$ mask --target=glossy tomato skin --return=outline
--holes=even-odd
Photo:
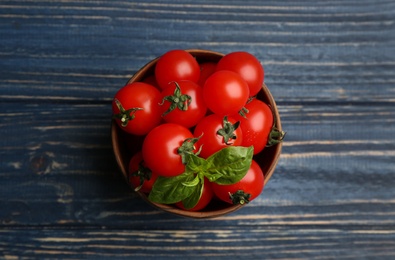
[[[148,168],[159,175],[165,177],[170,177],[182,174],[185,170],[185,166],[182,162],[181,156],[177,153],[178,149],[187,138],[193,138],[193,136],[189,129],[177,124],[171,123],[164,123],[155,128],[145,137],[142,148],[143,159]]]
[[[130,184],[134,189],[141,185],[139,190],[138,191],[145,193],[149,193],[152,189],[152,187],[158,176],[155,172],[150,171],[144,162],[143,157],[141,151],[135,154],[131,159],[129,163],[128,171],[129,175],[129,182]],[[151,172],[151,176],[148,178],[144,178],[144,176],[136,176],[132,174],[135,174],[138,170],[139,172],[140,167],[146,168],[143,170],[148,170]],[[141,184],[141,178],[145,179],[144,180],[143,184]]]
[[[231,116],[238,113],[243,107],[246,103],[249,97],[249,89],[247,84],[236,72],[222,70],[216,72],[209,77],[207,79],[203,87],[203,96],[207,106],[214,113],[222,116],[227,115]]]
[[[271,110],[269,106],[262,101],[255,98],[250,101],[245,107],[249,112],[245,114],[245,118],[239,115],[235,116],[236,119],[240,121],[240,126],[242,130],[243,135],[243,139],[242,146],[248,147],[252,145],[254,148],[254,154],[261,152],[265,147],[268,141],[268,138],[272,128],[273,124],[273,115]]]
[[[190,101],[189,105],[186,105],[186,110],[182,110],[176,107],[175,109],[163,116],[169,108],[172,102],[168,101],[162,101],[161,105],[162,111],[162,115],[164,120],[169,123],[176,123],[184,126],[190,128],[196,125],[205,115],[207,111],[207,107],[204,101],[203,97],[202,88],[198,84],[191,81],[179,81],[173,82],[167,87],[161,93],[162,100],[167,96],[172,96],[178,85],[180,89],[182,95],[187,95],[190,97]]]
[[[204,84],[208,77],[212,75],[216,70],[217,63],[213,62],[206,62],[199,64],[200,66],[200,77],[198,81],[198,85],[202,87],[204,86]]]
[[[264,81],[264,70],[258,59],[253,55],[247,52],[233,52],[228,54],[221,58],[217,65],[216,71],[225,70],[230,70],[235,72],[239,74],[247,83],[249,87],[250,91],[250,96],[256,95],[260,90]]]
[[[195,58],[189,53],[183,50],[171,50],[162,55],[158,60],[155,67],[155,75],[157,82],[161,89],[165,89],[170,82],[174,81],[185,80],[189,80],[194,82],[198,82],[200,75],[200,70],[199,65]]]
[[[244,177],[238,182],[234,184],[228,185],[222,185],[215,183],[211,183],[215,196],[221,200],[231,204],[233,204],[232,199],[231,201],[230,194],[236,193],[239,189],[250,195],[249,201],[251,201],[258,197],[262,191],[264,187],[264,175],[260,167],[257,162],[253,160],[250,168]]]
[[[223,122],[225,118],[216,114],[210,114],[202,119],[196,126],[194,130],[194,136],[200,138],[195,145],[198,151],[201,147],[200,157],[207,158],[214,153],[225,147],[229,145],[238,146],[242,144],[242,140],[243,136],[241,128],[239,126],[233,133],[235,134],[236,138],[228,141],[228,144],[225,143],[224,137],[217,133],[220,129],[224,127]],[[227,117],[228,121],[234,125],[237,121],[233,117]]]
[[[204,178],[204,184],[203,191],[201,197],[198,202],[194,207],[190,209],[186,209],[183,205],[182,201],[179,202],[175,204],[178,207],[185,210],[192,211],[199,211],[205,208],[211,201],[214,196],[214,192],[213,191],[210,182],[209,183],[208,179]]]
[[[126,126],[122,126],[122,123],[120,119],[115,117],[116,123],[125,131],[131,134],[140,135],[145,135],[152,129],[161,123],[161,110],[159,104],[161,101],[161,95],[159,90],[148,84],[141,82],[134,82],[123,87],[116,93],[112,102],[112,107],[113,115],[119,115],[121,111],[117,105],[117,102],[126,110],[137,108],[139,109],[134,112],[134,118],[127,121]]]

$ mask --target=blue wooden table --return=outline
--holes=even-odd
[[[141,1],[56,1],[0,0],[0,259],[48,258],[93,259],[118,258],[156,259],[169,258],[336,259],[395,259],[395,2],[387,0],[303,1],[194,1],[190,0],[170,1],[155,0]],[[158,211],[137,197],[122,178],[113,156],[110,138],[111,100],[116,91],[145,63],[171,49],[193,49],[207,49],[224,53],[242,50],[256,55],[266,69],[265,81],[277,102],[286,136],[280,161],[273,176],[259,198],[233,214],[213,219],[193,220]]]

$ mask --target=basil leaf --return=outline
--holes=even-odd
[[[183,206],[187,209],[191,209],[196,206],[199,201],[201,197],[203,192],[204,182],[204,176],[202,175],[198,175],[196,176],[199,180],[198,184],[195,187],[194,185],[194,190],[192,194],[188,197],[182,200]]]
[[[192,183],[196,176],[191,172],[186,172],[182,174],[174,177],[165,178],[165,177],[159,176],[155,182],[151,191],[148,197],[152,202],[160,203],[165,204],[171,204],[176,203],[190,196],[195,190],[197,186],[189,185],[183,185],[187,183]]]
[[[198,173],[204,171],[206,166],[207,166],[206,160],[194,154],[186,154],[188,163],[186,165],[186,170],[187,172]]]
[[[189,186],[192,187],[198,185],[200,180],[199,179],[198,175],[196,175],[196,177],[191,181],[181,183],[185,186]]]
[[[204,174],[211,182],[215,182],[222,185],[226,185],[233,184],[241,180],[245,175],[249,169],[251,165],[253,154],[253,146],[249,147],[233,146],[228,146],[215,153],[206,159],[206,169],[204,170]]]
[[[181,201],[186,209],[191,209],[198,203],[203,191],[204,181],[204,177],[208,177],[209,181],[224,185],[233,184],[239,181],[244,177],[251,165],[253,154],[253,147],[230,146],[222,149],[206,159],[201,158],[194,154],[186,154],[187,161],[186,170],[183,174],[173,177],[166,178],[161,176],[157,178],[149,195],[147,198],[153,202],[165,204],[172,204]]]

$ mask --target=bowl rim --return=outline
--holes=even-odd
[[[150,205],[158,209],[177,215],[196,219],[207,218],[212,218],[222,216],[233,212],[243,207],[245,205],[230,205],[220,209],[208,211],[189,211],[178,208],[176,206],[156,203],[149,200],[145,194],[137,191],[137,194]],[[113,152],[119,169],[126,180],[128,175],[126,166],[120,153],[120,147],[118,142],[118,126],[113,119],[111,122],[111,137]],[[272,110],[275,121],[274,124],[279,131],[282,131],[281,121],[278,109],[275,101],[270,91],[264,82],[262,88],[263,94],[268,100],[268,102]],[[274,156],[268,169],[264,174],[264,184],[265,186],[274,173],[276,167],[280,158],[282,147],[282,142],[281,142],[270,148],[274,149]],[[153,69],[152,67],[160,57],[160,56],[147,63],[142,67],[128,80],[126,84],[142,80],[145,75],[148,71]],[[208,50],[198,49],[185,49],[194,56],[208,55],[217,57],[218,59],[224,56],[222,53]]]

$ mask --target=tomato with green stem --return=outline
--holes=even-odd
[[[258,99],[254,98],[249,102],[245,106],[246,112],[243,116],[239,115],[235,116],[236,119],[240,121],[240,126],[243,132],[243,139],[242,146],[254,146],[254,155],[260,152],[264,149],[268,142],[269,135],[273,126],[273,115],[272,111],[268,105],[262,101]]]
[[[201,87],[195,83],[191,81],[187,81],[174,81],[166,88],[161,92],[162,98],[162,102],[160,103],[163,112],[162,116],[165,121],[169,123],[176,123],[184,126],[188,128],[195,126],[205,115],[207,111],[207,107],[204,101]]]
[[[250,92],[250,96],[254,96],[262,89],[262,85],[264,81],[264,69],[258,59],[253,55],[247,52],[240,51],[230,53],[221,58],[217,65],[216,69],[217,71],[224,70],[229,70],[238,73],[247,83],[249,87]]]
[[[203,87],[203,96],[207,106],[213,113],[223,116],[227,115],[231,116],[238,113],[243,107],[246,103],[249,97],[249,90],[248,85],[241,76],[236,73],[231,71],[218,71],[208,77]]]
[[[154,183],[158,176],[156,173],[151,171],[145,164],[143,158],[141,151],[133,155],[129,163],[128,172],[128,178],[130,185],[136,190],[134,191],[139,191],[145,193],[149,193],[152,189]]]
[[[256,161],[252,160],[251,165],[245,176],[239,181],[233,184],[226,185],[222,185],[214,182],[211,183],[215,196],[221,200],[230,204],[235,204],[233,205],[242,204],[246,204],[258,197],[261,193],[264,187],[264,174],[261,169],[259,165]]]
[[[182,174],[185,170],[185,163],[184,158],[185,153],[193,153],[195,149],[193,141],[190,141],[194,138],[189,129],[178,124],[170,123],[164,123],[151,130],[145,138],[142,147],[142,152],[144,161],[148,168],[159,175],[165,177],[170,177]]]
[[[189,80],[194,82],[198,82],[200,75],[200,70],[199,65],[195,58],[191,54],[184,50],[172,50],[167,52],[158,58],[155,68],[155,74],[156,80],[161,89],[165,89],[170,83],[174,81],[185,80]]]
[[[234,119],[233,117],[221,116],[215,114],[211,114],[203,118],[196,126],[194,130],[194,136],[200,139],[196,143],[197,148],[200,152],[199,156],[206,158],[223,148],[231,145],[238,146],[242,144],[242,140],[243,136],[241,128],[239,126],[239,122]]]
[[[161,110],[159,104],[161,100],[161,96],[160,91],[151,85],[141,82],[134,82],[122,87],[115,95],[112,102],[113,117],[118,125],[125,131],[131,134],[140,135],[144,135],[146,134],[155,127],[161,123]]]

